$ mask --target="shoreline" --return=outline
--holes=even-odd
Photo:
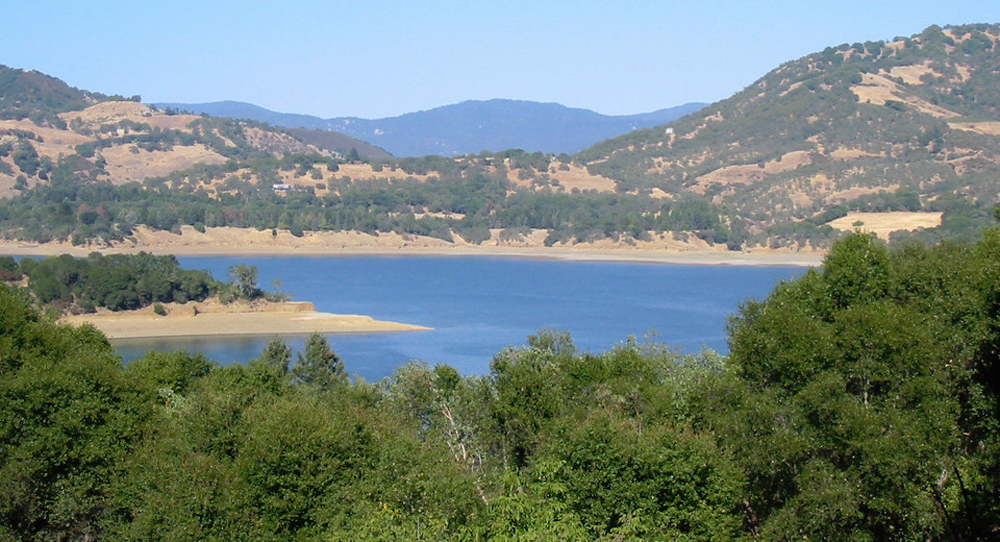
[[[311,302],[288,302],[257,304],[220,305],[216,302],[193,302],[184,304],[163,304],[167,312],[165,316],[156,314],[151,307],[130,311],[111,312],[106,310],[91,314],[64,316],[58,322],[77,326],[90,323],[110,340],[160,339],[188,337],[262,336],[325,334],[366,334],[431,330],[424,326],[376,320],[368,316],[335,314],[316,311]]]
[[[499,242],[499,232],[494,233],[494,238],[477,245],[464,242],[459,238],[451,243],[438,239],[389,233],[371,235],[355,232],[311,232],[302,237],[295,237],[286,232],[273,233],[248,229],[226,228],[208,228],[205,234],[188,227],[183,227],[180,234],[138,228],[134,240],[109,246],[77,246],[63,242],[39,244],[14,241],[0,241],[0,254],[15,256],[46,256],[66,254],[83,258],[94,251],[107,254],[147,252],[158,255],[197,256],[285,256],[320,257],[397,256],[480,256],[561,260],[703,265],[768,266],[820,266],[825,253],[817,251],[774,250],[761,248],[739,251],[721,249],[698,240],[683,242],[661,238],[650,242],[625,243],[605,241],[572,245],[543,246],[544,236],[537,233],[516,243]]]

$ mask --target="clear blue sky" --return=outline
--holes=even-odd
[[[110,94],[141,95],[145,102],[247,101],[280,112],[371,118],[392,116],[472,99],[506,98],[558,103],[608,114],[640,113],[694,101],[712,102],[730,96],[780,64],[833,45],[910,36],[933,24],[1000,23],[1000,0],[774,0],[770,1],[662,0],[385,1],[381,0],[325,1],[120,1],[12,0],[4,4],[0,37],[0,65],[43,71],[79,88]]]

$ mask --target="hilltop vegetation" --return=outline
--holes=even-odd
[[[29,119],[37,125],[47,125],[65,128],[65,124],[56,114],[78,110],[108,97],[95,93],[86,92],[69,86],[63,81],[38,72],[13,69],[0,65],[0,119]],[[134,97],[137,102],[139,97]]]
[[[350,149],[331,150],[314,134],[276,129],[251,121],[178,114],[68,90],[57,92],[35,120],[23,116],[24,109],[45,100],[0,101],[8,120],[0,120],[0,219],[0,236],[26,241],[60,240],[99,245],[128,241],[135,226],[179,232],[181,227],[231,226],[302,233],[325,230],[427,236],[449,241],[505,243],[540,235],[548,245],[602,241],[627,246],[646,241],[695,239],[724,248],[824,248],[844,233],[828,224],[853,212],[925,212],[934,226],[892,232],[893,239],[973,238],[988,222],[1000,194],[1000,102],[996,82],[1000,28],[994,24],[929,29],[911,38],[839,46],[784,64],[732,97],[664,126],[631,132],[571,156],[508,150],[457,157],[378,158]]]
[[[995,79],[1000,58],[996,53],[1000,29],[995,25],[931,28],[911,38],[837,46],[782,65],[736,95],[673,123],[669,129],[646,129],[604,142],[574,157],[593,172],[616,180],[621,190],[659,189],[676,197],[695,193],[716,205],[733,231],[744,231],[747,239],[768,239],[771,244],[818,242],[829,235],[821,224],[848,211],[944,211],[944,224],[924,236],[929,239],[972,234],[989,221],[989,210],[998,196],[1000,97]]]
[[[1000,230],[990,229],[976,244],[909,245],[892,251],[870,237],[856,234],[835,245],[821,268],[776,288],[765,300],[745,302],[731,321],[729,359],[708,352],[683,357],[666,346],[628,339],[603,354],[577,352],[568,334],[545,330],[494,356],[488,376],[461,376],[452,367],[412,362],[378,384],[348,380],[340,358],[316,335],[295,361],[285,343],[274,339],[256,361],[219,368],[200,355],[152,352],[124,367],[103,336],[88,327],[60,327],[38,314],[19,292],[0,286],[0,536],[13,540],[64,539],[445,540],[888,540],[991,540],[1000,528],[1000,453],[997,373]]]

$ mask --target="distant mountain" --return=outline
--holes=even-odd
[[[327,121],[318,117],[307,115],[283,113],[278,113],[250,103],[235,101],[221,101],[195,104],[177,103],[155,103],[156,107],[166,109],[174,109],[185,112],[238,119],[249,119],[270,124],[274,126],[309,129],[323,129],[328,130]]]
[[[230,101],[199,104],[163,103],[156,105],[216,116],[250,119],[287,127],[332,130],[360,139],[401,157],[433,155],[454,156],[511,149],[554,154],[577,152],[606,139],[628,133],[633,130],[665,124],[705,107],[704,103],[692,103],[642,114],[618,116],[602,115],[586,109],[570,108],[559,104],[499,99],[484,101],[469,101],[399,116],[372,120],[352,117],[326,119],[305,115],[277,113],[251,104]]]
[[[655,114],[618,117],[620,134],[569,156],[542,144],[569,141],[609,118],[559,105],[497,100],[464,103],[377,121],[346,119],[324,121],[324,127],[368,133],[383,148],[408,157],[370,160],[336,149],[342,136],[331,131],[278,127],[248,118],[267,110],[231,102],[211,110],[176,104],[172,107],[213,113],[201,117],[83,93],[36,72],[0,71],[0,219],[0,236],[21,239],[119,239],[135,224],[170,230],[183,225],[252,227],[266,229],[390,232],[451,240],[544,243],[715,243],[734,249],[824,247],[850,227],[878,228],[895,241],[915,237],[927,240],[968,238],[993,221],[993,208],[1000,200],[1000,24],[930,28],[906,39],[838,45],[781,65],[735,95],[669,122]],[[439,155],[460,153],[458,158],[426,155],[427,149],[392,147],[392,137],[436,147]],[[110,191],[110,185],[140,184],[150,195]],[[86,200],[67,200],[67,183],[87,188]],[[150,198],[156,201],[156,212],[143,212]],[[289,123],[272,115],[267,123]],[[5,212],[2,197],[12,202]]]
[[[347,155],[353,148],[360,156],[370,158],[383,158],[390,157],[391,153],[383,149],[340,132],[321,126],[326,122],[319,118],[305,115],[277,113],[252,104],[234,101],[223,101],[202,104],[158,103],[152,105],[163,109],[237,119],[248,119],[269,124],[273,126],[288,128],[287,132],[304,142]]]

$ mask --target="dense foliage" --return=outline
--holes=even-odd
[[[182,269],[173,255],[156,256],[148,253],[103,255],[97,251],[84,258],[75,258],[66,254],[37,261],[31,258],[24,258],[19,262],[9,256],[0,256],[0,281],[11,283],[25,281],[27,291],[35,302],[57,314],[66,313],[94,312],[98,307],[116,311],[137,309],[152,305],[156,307],[164,303],[186,303],[190,301],[202,301],[213,295],[226,304],[237,300],[254,301],[260,299],[279,301],[288,299],[282,292],[268,292],[258,287],[258,269],[253,265],[239,264],[229,267],[229,282],[218,281],[207,271]]]
[[[273,340],[257,360],[220,368],[198,354],[152,352],[124,367],[104,338],[91,328],[58,327],[37,313],[22,293],[0,288],[0,537],[15,540],[84,538],[142,540],[256,539],[277,540],[737,540],[741,539],[990,540],[1000,527],[1000,451],[998,375],[1000,344],[1000,230],[989,230],[977,244],[910,245],[891,252],[868,236],[854,235],[837,244],[821,268],[776,288],[765,300],[745,302],[731,320],[729,358],[710,353],[682,356],[661,345],[629,339],[603,354],[577,352],[568,334],[546,330],[496,355],[486,376],[462,376],[449,366],[411,362],[380,383],[348,380],[343,363],[319,334],[296,357],[280,339]]]
[[[27,71],[0,65],[0,119],[20,119],[27,118],[40,125],[47,125],[65,128],[65,122],[55,115],[62,112],[82,109],[88,105],[88,99],[101,97],[99,95],[86,92],[69,86],[61,80],[33,71]]]
[[[642,239],[659,232],[690,232],[715,242],[727,242],[729,229],[720,222],[718,210],[706,201],[689,198],[668,201],[643,194],[601,193],[567,193],[550,189],[517,190],[508,179],[506,167],[493,168],[494,155],[470,158],[461,163],[435,157],[379,163],[375,167],[396,168],[413,175],[435,174],[428,181],[354,180],[344,175],[326,183],[327,194],[320,196],[314,190],[294,191],[282,196],[271,189],[282,171],[296,171],[305,176],[319,166],[335,172],[342,160],[314,155],[289,155],[282,158],[260,157],[214,166],[201,166],[165,177],[118,186],[102,183],[80,183],[89,162],[79,158],[62,160],[52,168],[49,182],[0,202],[0,235],[35,242],[70,240],[79,245],[89,241],[111,242],[128,238],[138,224],[155,229],[177,231],[183,224],[199,228],[220,226],[288,230],[301,237],[305,231],[359,231],[371,234],[394,232],[435,237],[451,241],[454,233],[477,245],[489,237],[489,229],[507,230],[508,238],[516,238],[531,229],[549,230],[549,244],[609,238]],[[511,158],[516,166],[547,170],[552,157],[510,150],[496,155],[496,162]],[[222,184],[211,193],[191,185],[215,180]],[[234,174],[242,166],[258,181],[252,183]]]
[[[876,540],[983,540],[995,537],[1000,524],[998,401],[997,391],[998,273],[1000,266],[1000,231],[992,229],[975,245],[948,243],[930,249],[914,243],[892,253],[868,236],[855,235],[834,246],[821,271],[811,271],[795,282],[779,286],[764,302],[747,301],[731,322],[729,366],[734,373],[703,396],[698,424],[712,427],[727,450],[741,458],[748,481],[747,498],[761,519],[760,532],[768,537]]]
[[[68,254],[39,261],[27,258],[17,264],[9,257],[2,258],[15,276],[25,275],[28,279],[28,288],[38,302],[62,309],[69,308],[89,313],[100,307],[116,310],[135,309],[157,303],[200,301],[219,290],[221,285],[208,272],[182,269],[173,256],[156,256],[147,253],[111,255],[107,256],[94,252],[86,258],[74,258]]]

